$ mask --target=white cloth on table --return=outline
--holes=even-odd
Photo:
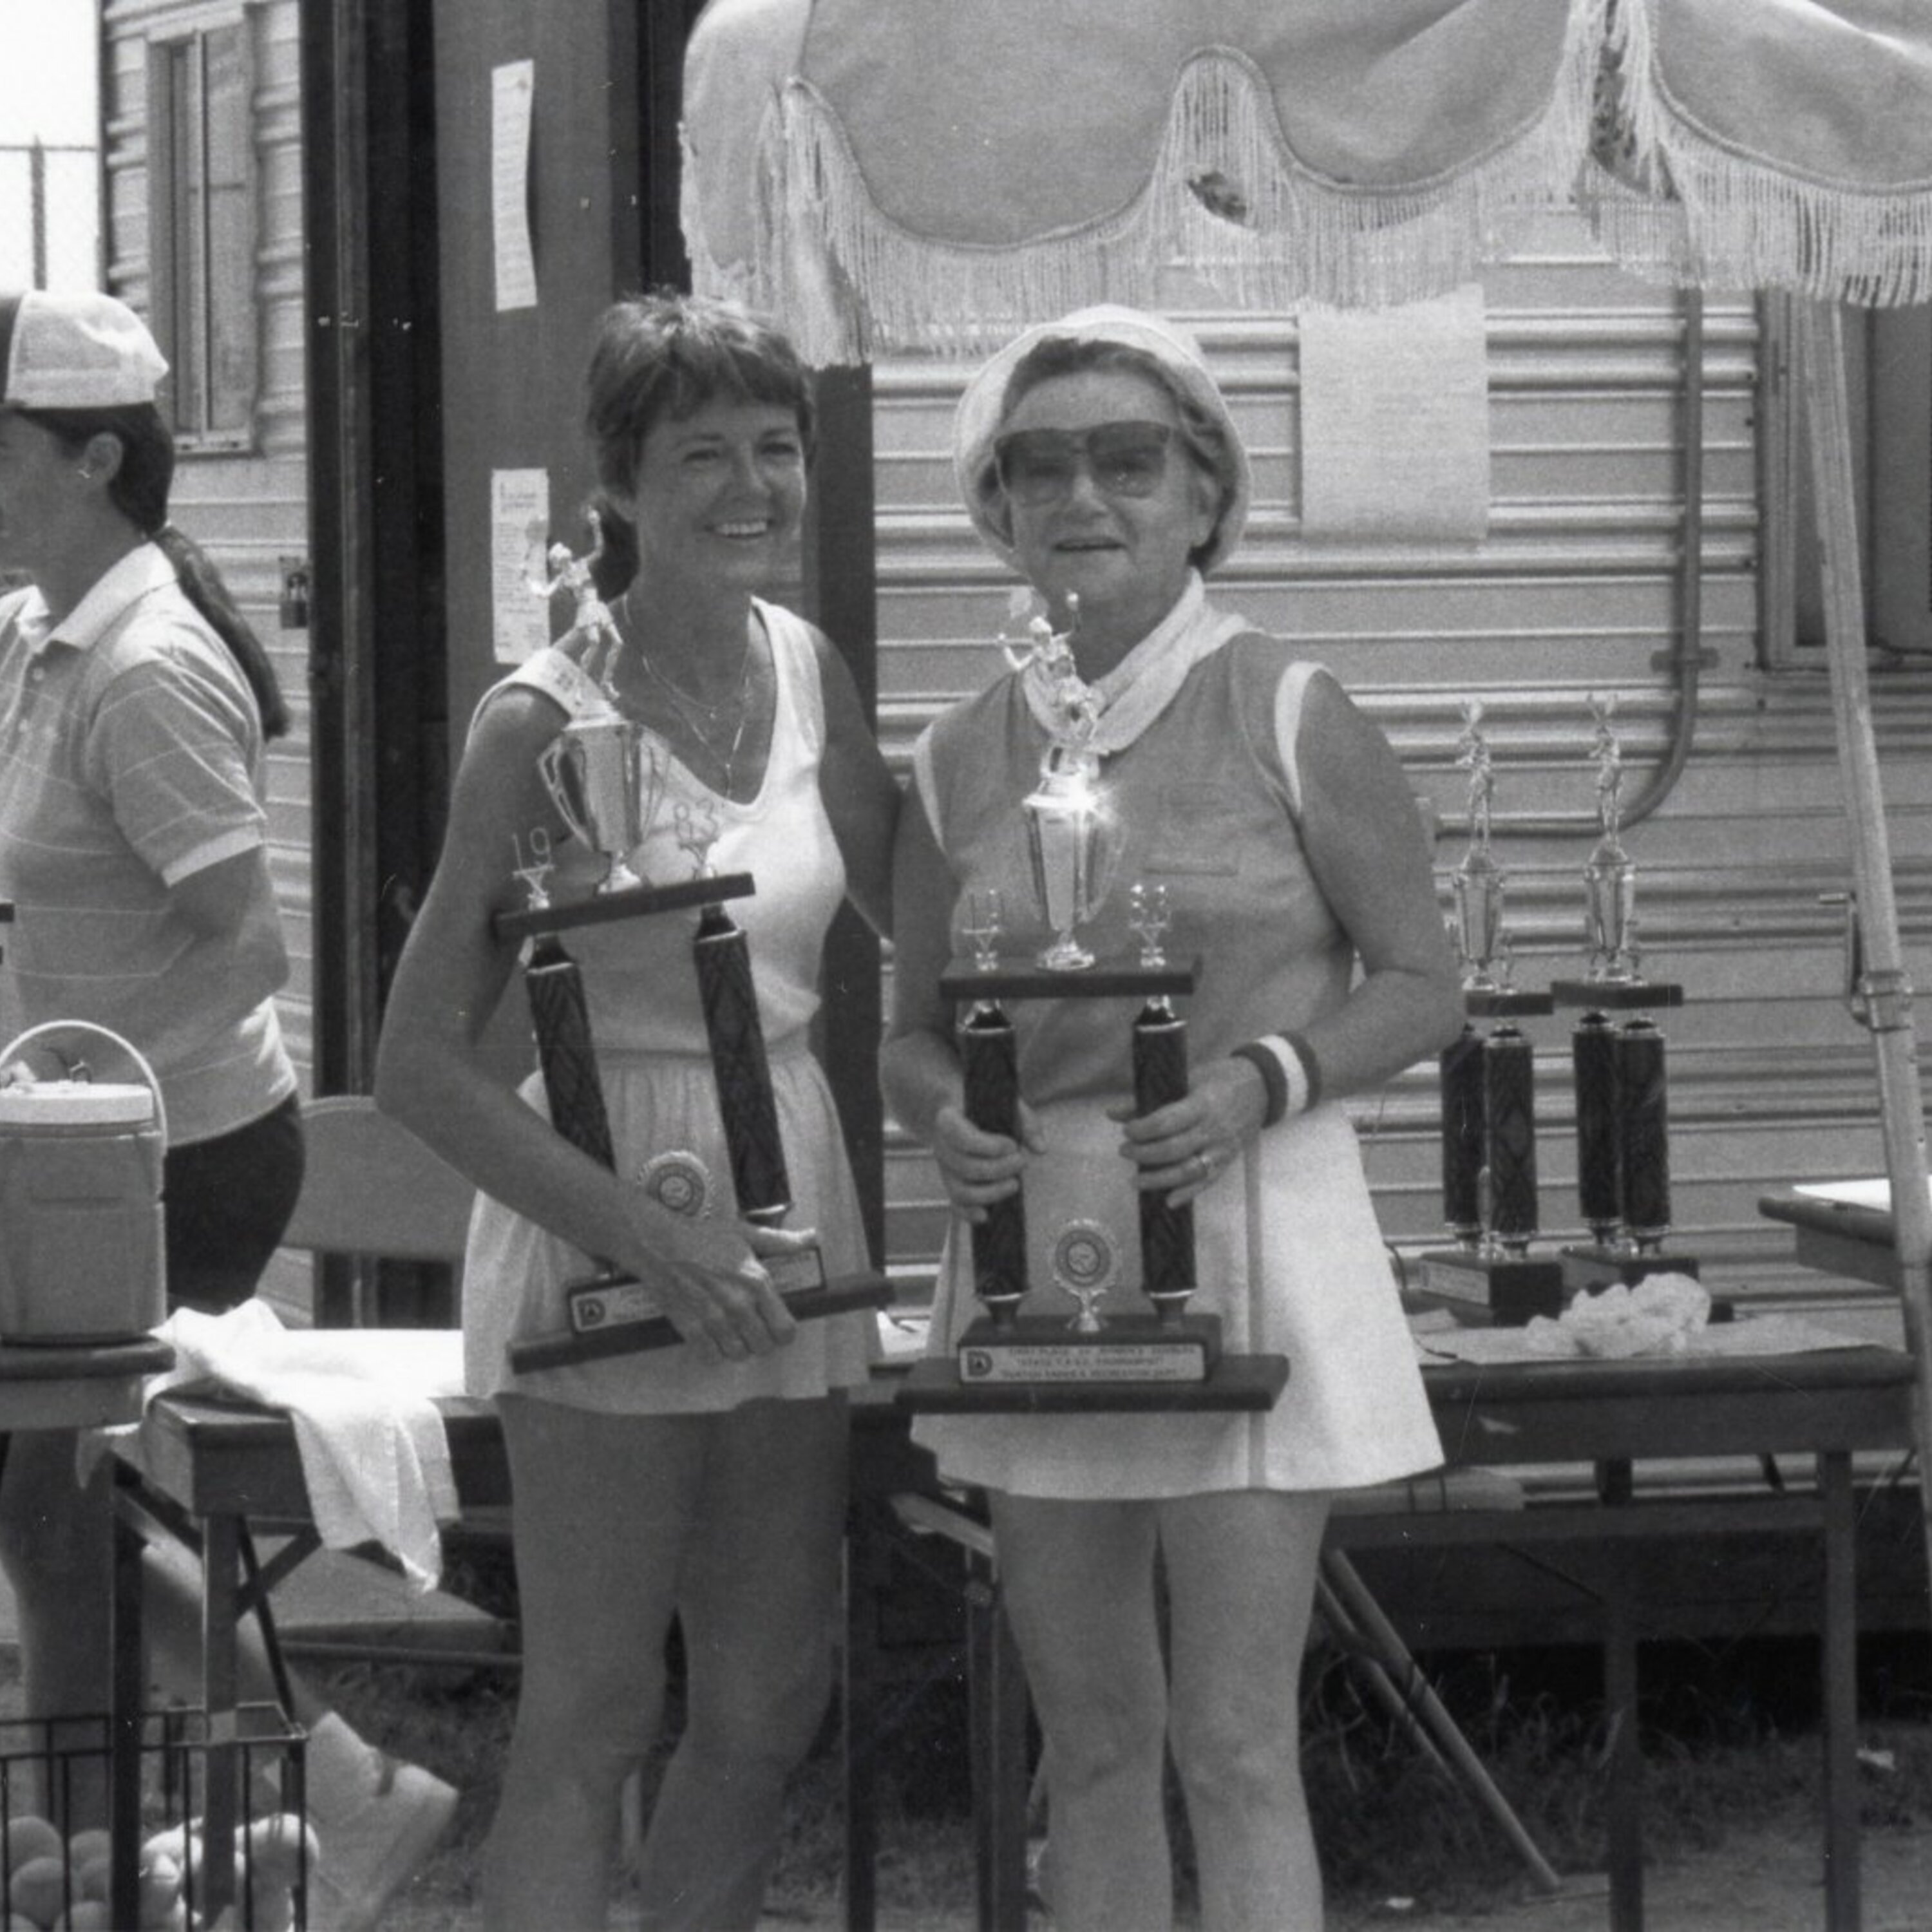
[[[178,1309],[154,1333],[176,1350],[176,1368],[150,1382],[146,1395],[210,1382],[291,1416],[316,1528],[326,1546],[340,1549],[377,1540],[398,1558],[411,1586],[422,1592],[434,1587],[442,1571],[439,1525],[458,1514],[446,1429],[434,1398],[461,1393],[460,1336],[456,1330],[288,1330],[260,1300],[250,1300],[220,1316]]]

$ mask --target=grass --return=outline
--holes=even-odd
[[[1481,1912],[1534,1894],[1527,1870],[1495,1824],[1370,1700],[1356,1673],[1332,1650],[1312,1655],[1304,1678],[1305,1774],[1331,1902],[1360,1913],[1397,1895],[1430,1912]],[[1805,1645],[1754,1645],[1718,1649],[1657,1646],[1646,1654],[1645,1835],[1649,1855],[1665,1862],[1781,1820],[1808,1836],[1820,1806],[1820,1752],[1805,1688],[1816,1683],[1815,1656]],[[1592,1657],[1556,1652],[1436,1660],[1437,1688],[1544,1855],[1562,1870],[1600,1870],[1605,1828],[1605,1747]],[[434,1768],[465,1793],[454,1838],[416,1884],[392,1932],[475,1932],[474,1877],[513,1710],[514,1672],[450,1676],[388,1667],[337,1669],[330,1678],[344,1712],[388,1745]],[[964,1687],[944,1677],[907,1700],[882,1772],[878,1895],[884,1921],[904,1925],[970,1923],[973,1898]],[[1932,1646],[1922,1639],[1868,1644],[1860,1794],[1868,1828],[1932,1830]],[[842,1828],[837,1731],[830,1717],[818,1746],[797,1777],[767,1912],[774,1922],[836,1923]],[[1175,1804],[1174,1834],[1185,1920],[1191,1875],[1184,1819]]]

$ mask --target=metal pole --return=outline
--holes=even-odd
[[[30,227],[32,242],[32,260],[30,287],[38,291],[48,286],[47,221],[45,148],[37,137],[28,150],[30,192]]]
[[[1796,332],[1811,452],[1833,706],[1841,777],[1846,790],[1859,920],[1867,968],[1861,986],[1876,1053],[1882,1128],[1906,1339],[1917,1370],[1912,1406],[1924,1536],[1932,1559],[1932,1194],[1928,1194],[1926,1143],[1909,983],[1904,970],[1865,656],[1865,626],[1840,310],[1821,302],[1799,308]]]

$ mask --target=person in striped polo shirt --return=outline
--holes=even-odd
[[[167,364],[139,317],[111,296],[35,292],[0,298],[0,568],[27,585],[0,601],[0,895],[16,908],[4,970],[13,1020],[92,1022],[136,1047],[160,1084],[168,1134],[163,1180],[169,1304],[218,1314],[249,1298],[281,1238],[300,1188],[304,1160],[296,1073],[283,1043],[274,1000],[289,964],[271,878],[263,792],[266,745],[290,723],[268,656],[201,550],[167,520],[174,442],[155,396]],[[0,1481],[0,1558],[18,1600],[28,1711],[38,1716],[106,1708],[110,1652],[109,1472],[77,1486],[72,1436],[41,1431],[14,1437]],[[310,1886],[310,1927],[344,1932],[376,1924],[384,1901],[448,1825],[454,1793],[417,1766],[391,1767],[308,1693],[297,1698],[310,1731],[308,1793],[323,1855]],[[198,1616],[192,1574],[164,1572],[150,1618],[160,1670],[191,1684]],[[22,1047],[0,1078],[64,1078],[98,1036],[53,1033]],[[248,1695],[272,1695],[265,1655],[255,1649]]]

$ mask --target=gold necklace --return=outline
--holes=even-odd
[[[638,658],[646,673],[664,688],[682,723],[724,774],[721,794],[729,797],[733,792],[736,761],[750,718],[752,674],[754,668],[753,640],[748,630],[741,662],[741,670],[736,696],[710,705],[687,692],[658,666],[644,646],[627,590],[621,602],[631,633],[638,646]],[[722,751],[712,734],[728,712],[735,709],[736,716],[728,748]]]

